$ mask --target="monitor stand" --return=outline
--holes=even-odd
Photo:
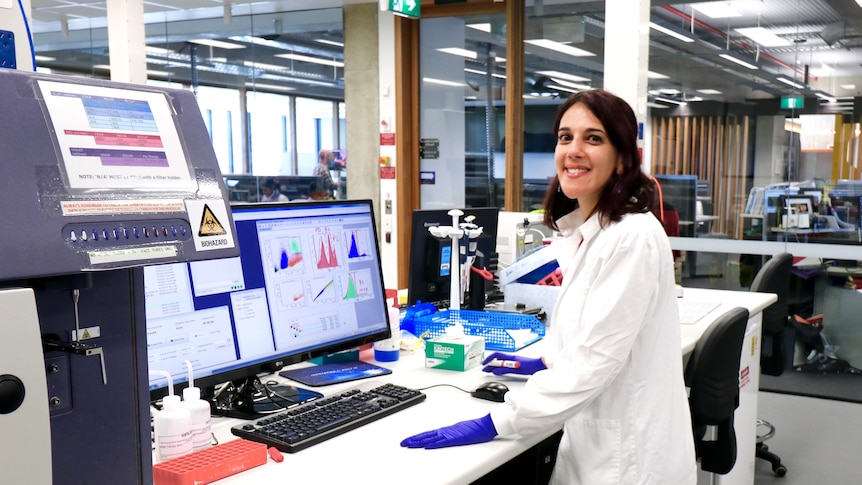
[[[228,382],[223,385],[216,391],[213,387],[207,390],[207,399],[210,403],[212,415],[232,417],[242,419],[257,419],[282,410],[310,399],[322,397],[321,393],[288,385],[263,384],[257,376]]]

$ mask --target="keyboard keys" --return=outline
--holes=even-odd
[[[377,420],[423,401],[427,397],[422,392],[391,384],[381,384],[373,382],[365,382],[354,388],[336,395],[308,402],[273,415],[240,425],[234,426],[231,431],[235,435],[253,441],[261,442],[285,452],[292,453],[344,433],[352,429]]]

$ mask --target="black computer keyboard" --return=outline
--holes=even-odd
[[[365,382],[353,388],[332,396],[308,402],[250,422],[232,427],[232,433],[245,439],[267,444],[284,452],[293,453],[394,413],[423,401],[427,396],[422,392],[391,384],[383,384],[372,382]]]

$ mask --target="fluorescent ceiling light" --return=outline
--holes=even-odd
[[[148,70],[145,72],[149,75],[158,76],[168,77],[174,74],[172,72],[156,70]]]
[[[329,66],[336,67],[344,67],[344,62],[331,59],[325,59],[317,57],[308,56],[297,54],[290,53],[292,54],[277,54],[273,57],[283,58],[297,61],[306,62]]]
[[[560,79],[552,78],[553,81],[558,84],[567,87],[574,89],[583,90],[589,90],[593,89],[591,86],[587,85],[574,83],[570,82]]]
[[[489,33],[491,32],[491,24],[489,23],[478,23],[476,24],[467,24],[466,26],[473,29],[478,30]]]
[[[433,84],[437,84],[446,86],[461,87],[466,87],[467,84],[450,81],[440,79],[424,77],[422,82]]]
[[[330,45],[341,47],[344,47],[344,43],[343,42],[339,42],[327,39],[319,38],[321,39],[316,39],[317,42],[325,44]]]
[[[448,48],[443,48],[437,49],[438,51],[451,54],[460,56],[471,59],[476,60],[478,56],[477,52],[461,48],[453,47]]]
[[[695,4],[691,4],[692,8],[697,10],[713,19],[736,17],[740,17],[743,15],[732,7],[729,1],[717,1],[713,2],[708,2]]]
[[[718,90],[712,89],[698,89],[697,92],[704,94],[712,94],[710,95],[722,94],[722,92]]]
[[[647,102],[647,106],[649,107],[663,109],[667,109],[668,107],[664,105],[659,104],[652,102]]]
[[[695,41],[694,39],[672,30],[649,21],[649,26],[653,29],[675,38],[684,42],[690,43]]]
[[[97,64],[92,66],[94,68],[92,69],[106,70],[110,70],[110,65],[106,64]]]
[[[805,86],[801,84],[797,83],[792,80],[782,77],[777,77],[776,79],[781,82],[796,88],[799,89],[803,89]]]
[[[753,40],[762,46],[768,47],[783,46],[788,46],[793,44],[790,41],[779,36],[762,27],[753,27],[749,28],[736,28],[735,31]]]
[[[572,93],[576,93],[580,91],[578,90],[569,88],[557,85],[552,84],[546,86],[547,88]]]
[[[679,101],[667,98],[660,97],[656,97],[655,100],[658,101],[675,104],[682,106],[686,106],[688,104],[687,103],[683,101]]]
[[[595,54],[588,51],[557,42],[546,39],[536,39],[532,40],[525,40],[524,42],[529,44],[559,52],[576,57],[580,57],[595,56]]]
[[[841,84],[840,87],[844,89],[852,90],[856,88],[856,85],[854,84]],[[856,0],[858,1],[862,1],[862,0]]]
[[[271,64],[249,61],[243,61],[243,66],[258,69],[268,70],[283,71],[291,71],[290,67],[279,65]]]
[[[285,91],[291,91],[296,89],[293,87],[279,85],[258,83],[250,82],[246,82],[245,85],[246,87],[266,89],[269,89]]]
[[[751,69],[759,69],[759,67],[753,64],[749,63],[731,55],[727,54],[720,54],[720,57],[748,68]]]
[[[658,90],[660,91],[658,92],[662,94],[674,95],[681,94],[681,91],[678,90],[673,88],[666,88]]]
[[[243,49],[246,47],[244,45],[233,43],[210,39],[194,39],[187,42],[219,48],[228,49]]]
[[[259,79],[263,79],[276,81],[291,82],[329,87],[333,87],[336,85],[335,82],[318,81],[310,79],[266,73],[259,76]]]
[[[667,79],[670,77],[669,76],[659,73],[651,71],[648,71],[648,79]]]
[[[837,99],[836,98],[825,93],[815,92],[814,94],[819,97],[831,103],[836,103]]]
[[[488,73],[485,71],[478,70],[469,68],[465,68],[464,71],[467,72],[476,74],[484,76]],[[496,73],[492,73],[492,76],[495,77],[502,79],[506,79],[506,76],[501,74]]]
[[[565,73],[559,71],[547,70],[545,71],[536,71],[536,74],[542,75],[555,78],[563,79],[574,82],[579,82],[590,81],[590,79],[583,77]]]
[[[57,58],[46,56],[40,55],[36,55],[34,59],[38,62],[49,62],[57,60],[55,59]]]
[[[165,55],[174,53],[174,51],[169,49],[159,47],[151,46],[145,46],[145,52],[152,54],[160,54]]]

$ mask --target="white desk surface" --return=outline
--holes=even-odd
[[[552,434],[552,429],[546,436],[498,438],[483,444],[431,450],[402,448],[399,441],[413,434],[485,415],[496,403],[480,400],[451,387],[436,387],[422,391],[428,396],[424,402],[329,440],[293,454],[284,453],[284,460],[281,464],[270,460],[266,464],[216,482],[220,485],[299,482],[320,478],[322,483],[374,483],[378,485],[410,483],[416,485],[466,484],[478,479],[519,455]],[[512,389],[522,389],[525,377],[495,376],[483,373],[478,367],[465,372],[425,369],[423,353],[402,351],[398,362],[377,364],[394,370],[392,374],[374,380],[418,388],[439,384],[452,384],[469,391],[484,381],[501,381]],[[753,314],[759,312],[777,299],[773,294],[686,288],[683,297],[698,300],[719,300],[722,304],[694,325],[682,325],[682,353],[690,352],[702,334],[716,318],[734,306],[745,306]],[[213,418],[213,432],[221,443],[234,439],[229,427],[242,421],[228,418]],[[316,389],[328,395],[356,385],[355,381]],[[540,356],[544,345],[542,340],[518,352],[523,355]],[[361,352],[361,359],[374,362],[371,349]]]

